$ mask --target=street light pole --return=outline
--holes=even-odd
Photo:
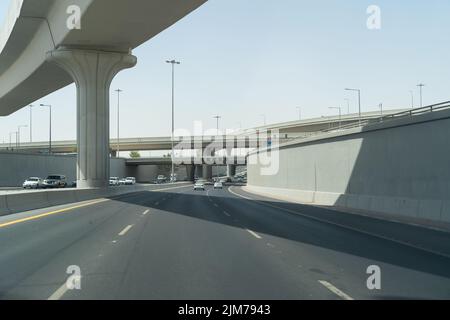
[[[354,91],[358,92],[358,98],[359,114],[359,124],[361,127],[361,90],[359,89],[346,88],[345,90],[348,91]]]
[[[423,107],[423,103],[422,90],[425,85],[426,84],[421,83],[416,86],[419,87],[420,93],[420,105],[421,109]]]
[[[213,117],[214,119],[215,117],[217,124],[216,126],[217,130],[217,136],[219,136],[219,121],[221,118],[222,117],[218,115]]]
[[[266,118],[265,114],[261,114],[261,118],[262,116],[264,121],[264,126],[268,125],[267,124],[266,122]]]
[[[30,122],[29,124],[30,128],[29,126],[30,130],[30,143],[32,143],[32,139],[33,141],[32,136],[32,111],[33,105],[29,105],[30,109]]]
[[[297,107],[297,108],[299,111],[299,121],[303,120],[302,119],[302,112],[301,114],[302,108],[301,107]]]
[[[175,122],[174,118],[175,100],[175,65],[180,65],[180,62],[173,59],[171,60],[167,60],[166,63],[168,63],[172,65],[172,118],[171,139],[171,150],[172,148],[171,157],[172,162],[171,169],[171,182],[173,182],[174,178],[174,173],[175,169],[174,162],[174,132]]]
[[[49,107],[49,154],[53,153],[52,152],[52,105],[40,104],[40,106],[45,107]]]
[[[21,128],[26,128],[29,126],[27,125],[19,125],[18,128],[18,132],[17,130],[18,135],[17,142],[17,147],[19,150],[20,146],[20,138]]]

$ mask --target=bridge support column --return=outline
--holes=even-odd
[[[193,165],[186,165],[186,169],[187,177],[188,181],[194,182],[195,178],[195,166]]]
[[[207,180],[211,180],[212,178],[212,166],[210,165],[205,165],[207,164],[203,165],[203,179]]]
[[[77,87],[77,148],[78,152],[77,161],[77,184],[78,188],[91,187],[104,187],[108,186],[110,168],[109,163],[109,92],[111,82],[117,73],[124,69],[133,67],[137,61],[136,57],[130,54],[89,50],[67,49],[59,49],[47,53],[47,60],[57,64],[71,75]]]
[[[228,164],[227,167],[227,177],[234,177],[236,174],[236,165],[232,164]]]

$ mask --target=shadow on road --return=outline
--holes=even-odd
[[[194,204],[202,201],[207,203],[208,198],[205,192],[193,193],[179,193],[169,201],[158,206],[152,203],[142,203],[142,197],[120,197],[114,199],[118,201],[140,205],[172,214],[176,214],[219,224],[240,228],[247,228],[262,235],[269,235],[297,242],[365,258],[376,262],[380,262],[440,276],[450,279],[450,258],[363,233],[343,228],[329,223],[316,221],[294,213],[298,212],[308,216],[316,217],[382,236],[391,236],[396,234],[401,238],[410,238],[411,242],[417,241],[416,237],[427,237],[426,241],[437,241],[436,245],[441,251],[450,252],[450,233],[443,232],[343,213],[332,210],[299,204],[264,200],[249,200],[234,197],[227,190],[211,193],[211,198],[220,205],[221,209],[228,211],[238,222],[230,218],[202,210],[196,210]],[[158,192],[163,198],[175,194],[171,192]],[[146,191],[140,193],[145,198],[146,192],[149,196],[155,192]],[[295,212],[287,212],[274,207],[281,207]]]

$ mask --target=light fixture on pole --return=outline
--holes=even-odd
[[[52,152],[52,105],[40,104],[41,107],[49,107],[49,154],[53,153]]]
[[[417,87],[419,87],[420,95],[420,106],[422,109],[423,105],[423,98],[422,93],[423,87],[427,86],[426,85],[422,83],[418,84]]]
[[[120,147],[120,93],[122,93],[124,91],[120,89],[116,89],[115,92],[117,92],[117,144],[116,157],[119,157]]]
[[[359,114],[359,124],[361,127],[361,90],[359,89],[347,88],[344,90],[349,91],[353,91],[358,92],[358,98]]]
[[[172,65],[172,118],[171,139],[171,147],[172,151],[171,156],[172,163],[171,168],[171,182],[173,182],[175,178],[174,173],[175,169],[174,162],[174,131],[175,123],[174,116],[175,110],[174,112],[175,106],[175,65],[180,65],[181,63],[180,62],[173,59],[172,60],[168,60],[165,62]]]

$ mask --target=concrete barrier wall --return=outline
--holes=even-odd
[[[66,176],[69,183],[76,180],[76,155],[45,155],[4,152],[0,152],[0,187],[14,187],[21,186],[25,179],[32,177],[39,177],[44,178],[52,174],[61,174]],[[125,163],[125,159],[117,158],[111,158],[110,163],[111,176],[123,177],[127,176],[127,169]]]
[[[347,131],[309,139],[299,143],[292,143],[282,146],[279,151],[280,169],[275,175],[262,176],[257,152],[248,157],[248,190],[269,195],[273,195],[300,202],[338,206],[434,221],[450,222],[450,111],[446,110],[379,124],[361,129],[354,129]]]
[[[14,192],[5,193],[0,195],[0,216],[21,212],[78,202],[96,199],[100,198],[118,196],[143,191],[150,191],[156,189],[161,186],[151,185],[135,185],[133,186],[126,186],[97,189],[64,189],[40,191]],[[176,184],[168,184],[167,187],[182,186],[188,183],[178,183]]]

